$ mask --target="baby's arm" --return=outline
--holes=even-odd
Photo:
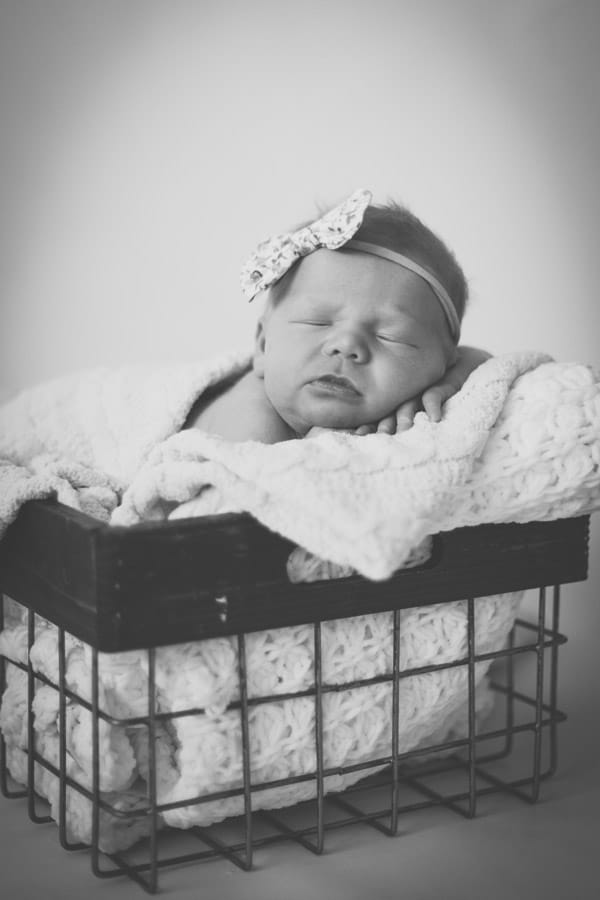
[[[416,412],[423,408],[432,422],[438,422],[442,418],[442,405],[461,389],[472,371],[492,356],[489,352],[477,348],[460,345],[457,349],[457,361],[447,369],[441,380],[426,389],[421,396],[411,399],[400,405],[396,411],[378,423],[362,426],[356,430],[356,434],[366,434],[374,431],[391,434],[407,430],[412,426]]]

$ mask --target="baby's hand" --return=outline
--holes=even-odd
[[[457,348],[457,360],[445,373],[439,381],[425,390],[421,396],[407,401],[400,405],[396,411],[376,423],[361,426],[355,429],[353,433],[360,435],[375,433],[393,434],[407,430],[412,427],[416,413],[421,410],[425,411],[431,421],[438,422],[442,419],[442,405],[461,389],[470,374],[481,364],[490,358],[490,354],[478,348],[462,346]]]
[[[359,435],[365,435],[375,433],[382,433],[392,435],[409,429],[413,424],[415,415],[422,407],[426,394],[422,398],[409,400],[400,405],[397,410],[378,422],[367,425],[363,425],[353,429],[352,433]],[[427,393],[434,389],[428,389]]]

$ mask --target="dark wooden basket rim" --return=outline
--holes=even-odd
[[[107,651],[124,650],[391,610],[581,580],[587,577],[589,517],[519,524],[493,524],[461,529],[435,536],[432,557],[420,567],[401,570],[382,583],[358,577],[291,585],[285,569],[292,542],[271,532],[247,514],[230,514],[115,527],[51,500],[26,503],[0,545],[0,590],[99,649]]]

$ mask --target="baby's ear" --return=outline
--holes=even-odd
[[[263,317],[258,320],[255,336],[255,340],[253,360],[253,368],[256,375],[261,378],[264,378],[264,362],[265,340],[265,331]]]

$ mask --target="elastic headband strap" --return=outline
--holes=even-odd
[[[424,268],[411,259],[396,252],[381,246],[360,240],[350,239],[339,249],[354,249],[387,259],[400,265],[418,275],[428,283],[441,305],[446,317],[453,340],[458,341],[460,334],[460,321],[455,307],[448,293],[441,283]]]

